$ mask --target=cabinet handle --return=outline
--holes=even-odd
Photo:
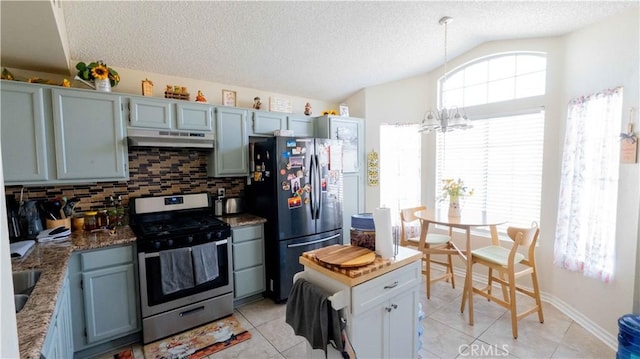
[[[387,312],[391,312],[392,308],[390,307],[385,307],[385,309]]]
[[[393,309],[397,309],[398,305],[396,304],[392,304],[391,306]]]
[[[398,285],[398,281],[395,281],[394,283],[390,285],[384,286],[384,289],[390,289],[394,288]]]

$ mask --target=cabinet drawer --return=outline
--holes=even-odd
[[[237,244],[233,244],[233,262],[234,270],[240,270],[249,267],[263,264],[263,240],[255,240],[253,241],[244,242]]]
[[[237,243],[251,240],[260,239],[263,237],[263,225],[257,225],[255,226],[251,226],[236,228],[232,229],[233,235],[233,243]]]
[[[125,247],[120,247],[96,250],[90,252],[80,253],[81,265],[82,271],[92,270],[93,269],[133,262],[133,252],[131,246],[123,246]]]
[[[418,286],[421,281],[420,261],[416,261],[408,265],[356,286],[352,290],[352,312],[354,315],[367,310],[383,302],[393,296],[408,289],[412,286]]]
[[[234,298],[240,298],[246,296],[263,292],[265,289],[265,277],[264,266],[258,266],[256,267],[250,268],[240,271],[234,272]]]

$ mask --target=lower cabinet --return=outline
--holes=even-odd
[[[69,290],[69,282],[68,277],[65,277],[54,311],[45,340],[41,354],[45,359],[56,358],[72,358],[74,350],[73,342],[72,319]]]
[[[238,300],[262,293],[266,290],[265,281],[264,250],[264,233],[263,224],[259,224],[232,228],[233,271],[234,283],[234,300]]]
[[[74,347],[76,351],[82,350],[117,339],[141,330],[138,300],[136,268],[134,250],[132,245],[112,248],[102,249],[73,253],[70,264],[71,304],[74,309],[73,314]]]

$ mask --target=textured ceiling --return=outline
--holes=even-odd
[[[598,2],[559,1],[545,2],[502,1],[376,2],[322,2],[300,1],[293,2],[141,1],[108,2],[62,1],[70,58],[85,61],[102,60],[115,68],[119,67],[235,85],[334,102],[338,102],[362,88],[425,73],[443,64],[444,29],[437,21],[445,15],[455,18],[449,26],[449,52],[451,58],[487,41],[562,35],[626,10],[639,8],[638,1]]]

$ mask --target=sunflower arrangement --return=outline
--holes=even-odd
[[[83,62],[79,62],[76,66],[78,73],[77,75],[82,79],[88,81],[92,81],[96,79],[109,79],[111,86],[116,87],[120,80],[120,76],[118,75],[117,71],[109,67],[101,61],[92,62],[87,65]]]

